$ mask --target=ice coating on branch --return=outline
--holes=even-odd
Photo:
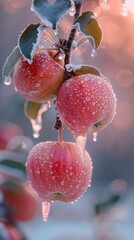
[[[71,64],[66,64],[65,67],[66,68],[68,72],[74,71],[80,69],[81,69],[81,65],[74,65],[70,63]]]

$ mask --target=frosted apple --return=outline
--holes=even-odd
[[[23,58],[20,59],[15,66],[13,73],[13,78],[15,89],[23,96],[27,99],[36,102],[40,102],[49,100],[54,97],[63,80],[63,60],[59,60],[58,58],[53,57],[57,54],[53,51],[44,51],[38,50],[40,51],[37,51],[33,58],[33,62],[31,64],[29,63]]]
[[[42,142],[34,146],[34,147],[29,154],[26,165],[27,177],[32,186],[42,199],[44,201],[50,202],[51,201],[56,201],[71,202],[76,200],[81,197],[84,192],[85,192],[90,184],[92,175],[92,164],[91,159],[87,151],[83,152],[79,147],[77,143],[69,142],[54,142],[48,141],[46,142]]]
[[[102,129],[111,122],[114,117],[116,110],[116,98],[114,92],[110,83],[103,78],[92,74],[84,74],[86,75],[81,75],[73,77],[63,83],[58,92],[57,97],[57,110],[62,120],[67,127],[76,135],[84,135],[88,132],[96,132]]]

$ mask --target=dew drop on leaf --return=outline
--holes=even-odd
[[[49,202],[43,201],[42,204],[42,211],[43,221],[47,221],[50,210],[51,203]]]
[[[9,86],[11,84],[12,80],[10,76],[3,76],[2,79],[3,79],[3,83],[7,86]]]
[[[97,134],[98,136],[97,132],[94,132],[93,135],[93,141],[96,142],[97,140]]]

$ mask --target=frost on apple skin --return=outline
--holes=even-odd
[[[86,75],[75,76],[63,83],[57,94],[57,110],[61,118],[64,123],[72,132],[75,136],[80,135],[84,135],[88,132],[95,133],[107,126],[113,119],[116,112],[116,97],[110,83],[101,77],[91,74],[84,74]]]
[[[16,65],[14,69],[13,76],[13,80],[15,88],[19,93],[27,99],[33,101],[37,102],[41,102],[49,100],[54,97],[63,80],[63,70],[62,66],[55,61],[48,53],[47,51],[38,51],[35,55],[33,59],[33,62],[30,64],[23,58],[20,59]]]
[[[85,156],[84,160],[80,149],[77,143],[73,143],[63,142],[62,143],[56,142],[42,142],[34,146],[29,155],[27,161],[26,167],[27,173],[27,177],[29,181],[32,186],[42,199],[44,201],[50,202],[51,201],[55,201],[72,202],[80,198],[90,185],[92,176],[92,162],[90,157],[87,151],[85,151]]]

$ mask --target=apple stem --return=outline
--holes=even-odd
[[[58,133],[58,140],[61,144],[62,140],[62,127],[60,127]]]
[[[57,114],[56,121],[54,127],[54,129],[58,130],[58,141],[61,142],[62,142],[62,121],[61,121],[59,116]]]

